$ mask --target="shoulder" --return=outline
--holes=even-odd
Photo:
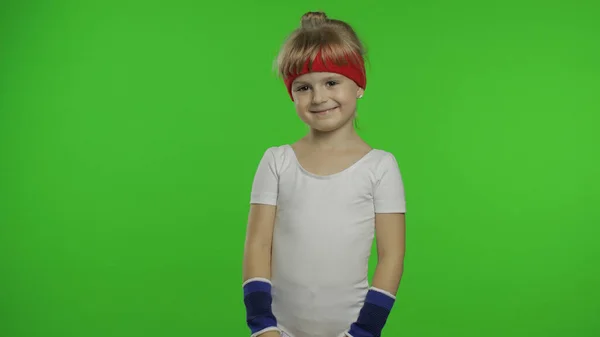
[[[377,171],[384,169],[388,169],[391,167],[398,167],[398,162],[395,155],[391,152],[381,149],[372,149],[370,154],[371,156],[371,161]]]
[[[285,144],[283,145],[273,146],[269,147],[264,150],[263,157],[265,159],[276,161],[279,161],[284,159],[288,154],[291,149],[290,145]]]
[[[263,150],[261,162],[262,165],[267,165],[272,168],[275,172],[280,173],[288,166],[293,155],[294,154],[289,151],[293,151],[290,145],[284,145],[271,146]]]
[[[395,155],[388,151],[376,148],[372,148],[369,153],[362,158],[352,171],[356,179],[361,180],[364,178],[368,180],[372,186],[376,185],[387,175],[391,172],[395,176],[399,170]]]
[[[398,177],[395,179],[402,179],[401,176],[400,167],[398,161],[396,157],[392,152],[380,149],[374,149],[372,155],[372,162],[373,182],[377,184],[383,180],[389,179],[392,177]]]

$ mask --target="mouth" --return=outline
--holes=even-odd
[[[322,110],[311,110],[310,112],[313,114],[324,115],[332,112],[339,107],[333,107],[333,108]]]

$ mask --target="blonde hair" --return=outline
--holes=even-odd
[[[279,76],[284,78],[291,74],[298,74],[302,69],[307,60],[309,60],[309,68],[320,50],[323,61],[328,60],[338,65],[345,65],[348,61],[363,63],[366,50],[352,27],[347,23],[343,21],[328,18],[324,12],[308,12],[301,17],[301,26],[292,32],[288,37],[281,48],[276,60],[276,69]]]

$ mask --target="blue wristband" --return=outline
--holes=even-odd
[[[353,337],[380,337],[381,333],[389,315],[395,301],[395,298],[390,294],[388,294],[381,290],[372,287],[368,292],[365,299],[365,302],[359,314],[357,321],[352,324],[347,334]]]
[[[243,286],[244,294],[244,301],[246,308],[246,321],[253,337],[269,330],[278,330],[276,319],[271,308],[272,303],[271,290],[271,284],[269,280],[260,278],[254,278],[245,282]]]

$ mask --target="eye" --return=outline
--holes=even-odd
[[[338,82],[333,80],[331,80],[325,83],[329,86],[334,86],[338,84]]]
[[[296,88],[296,91],[304,91],[308,90],[308,86],[304,85],[306,86],[301,86]]]

